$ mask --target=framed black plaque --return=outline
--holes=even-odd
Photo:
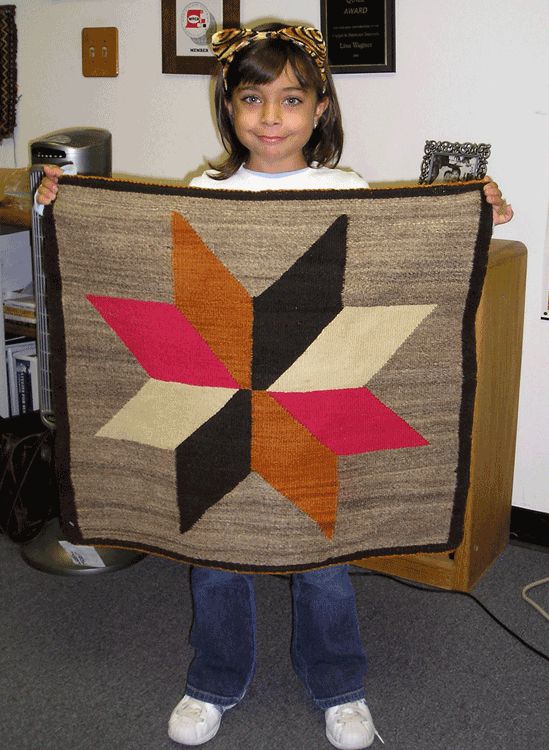
[[[329,66],[332,73],[374,73],[395,71],[395,0],[321,0],[321,17],[322,31],[326,42]]]
[[[184,74],[214,74],[218,68],[218,62],[209,49],[209,41],[214,32],[222,28],[239,27],[240,0],[202,0],[195,2],[191,0],[162,0],[162,72]]]

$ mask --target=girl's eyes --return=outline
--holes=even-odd
[[[242,97],[242,102],[249,104],[255,104],[261,101],[259,96],[249,94],[251,95],[246,95]],[[299,97],[295,96],[288,96],[283,102],[293,107],[298,105],[303,101]]]

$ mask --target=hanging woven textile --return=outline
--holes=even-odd
[[[56,460],[65,533],[72,542],[131,547],[205,565],[247,571],[295,571],[376,554],[450,550],[460,543],[468,484],[475,380],[475,312],[480,298],[491,228],[491,209],[483,199],[483,182],[396,189],[244,192],[161,186],[85,177],[63,177],[56,203],[45,212],[46,264],[56,418]]]
[[[16,9],[14,5],[2,5],[0,9],[0,140],[12,136],[16,125],[17,79],[17,68],[16,64],[17,48],[17,32],[15,20],[15,13]]]

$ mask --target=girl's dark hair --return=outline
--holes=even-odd
[[[319,69],[313,60],[298,44],[278,39],[269,39],[252,43],[236,54],[228,69],[226,80],[227,86],[225,90],[222,70],[218,75],[215,92],[215,102],[217,126],[228,157],[218,165],[209,164],[216,172],[209,175],[214,179],[222,180],[231,177],[248,158],[249,152],[238,140],[227,106],[235,89],[242,84],[259,85],[269,83],[277,79],[289,62],[302,88],[315,90],[319,100],[327,98],[328,104],[309,140],[302,150],[308,166],[314,162],[321,166],[336,166],[340,159],[343,146],[343,133],[340,110],[331,74],[326,70],[326,82],[322,81]],[[255,26],[256,31],[273,31],[286,27],[280,23]]]

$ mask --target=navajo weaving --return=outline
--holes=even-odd
[[[100,178],[63,177],[57,202],[45,212],[47,277],[57,432],[56,462],[61,487],[64,531],[72,542],[132,547],[202,564],[249,571],[300,570],[375,554],[448,550],[460,543],[468,479],[476,368],[474,323],[485,271],[492,213],[483,198],[482,182],[384,190],[263,192],[257,193],[148,185]]]
[[[13,134],[16,124],[17,84],[17,67],[16,63],[17,49],[17,33],[15,17],[16,5],[2,5],[0,9],[0,140]]]

